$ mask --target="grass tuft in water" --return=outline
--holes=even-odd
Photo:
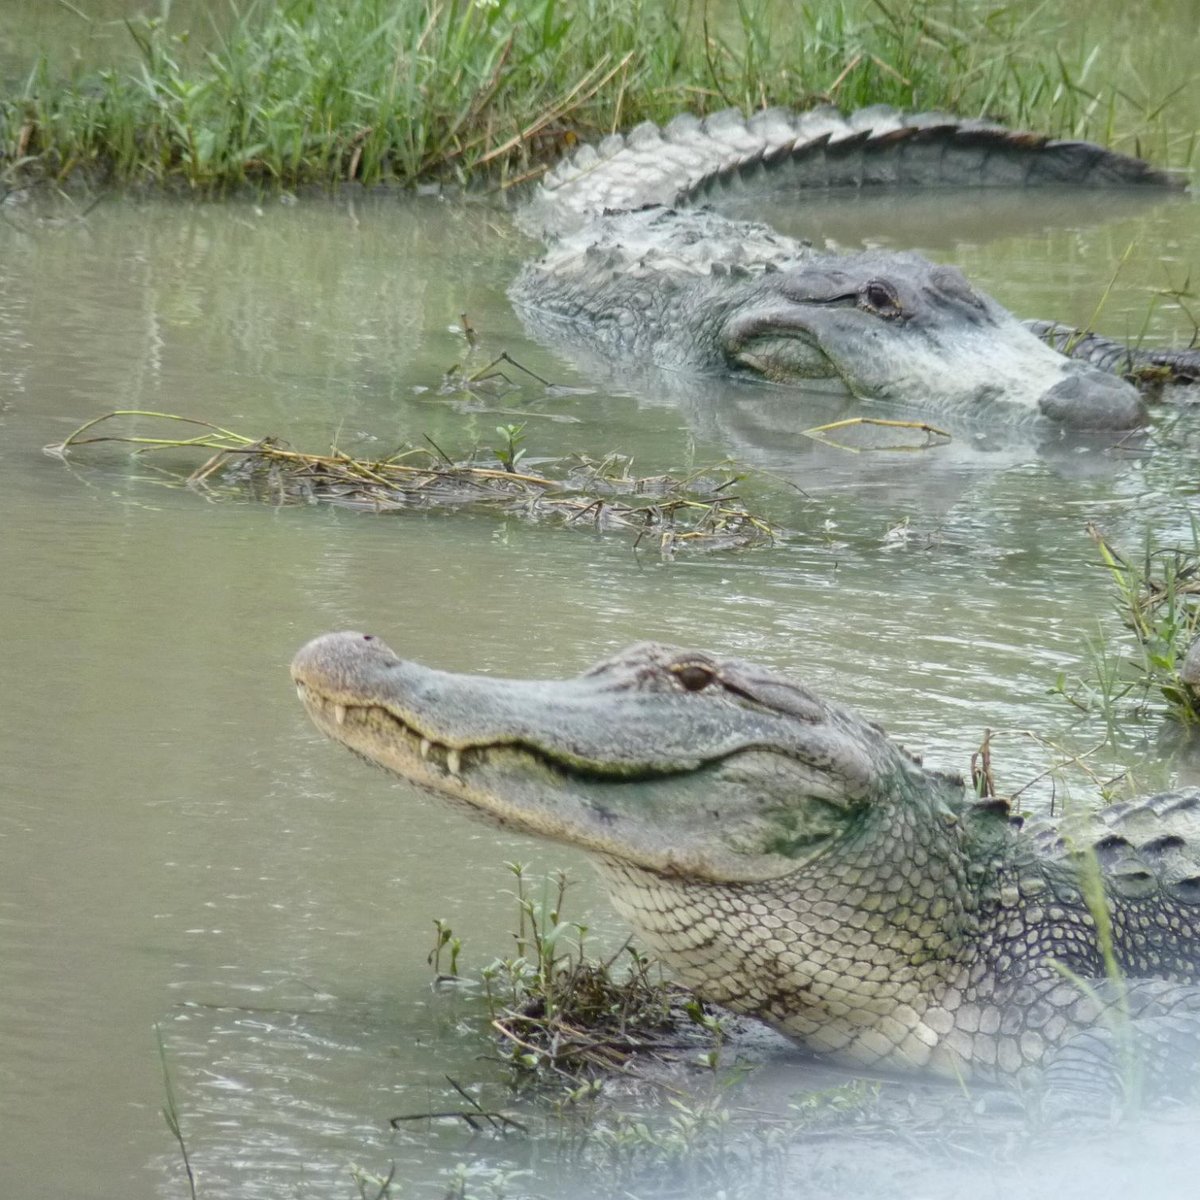
[[[1167,118],[1175,97],[1191,80],[1135,77],[1102,37],[1084,41],[1076,21],[1047,4],[975,3],[970,0],[846,0],[795,5],[776,0],[740,0],[720,6],[675,0],[292,0],[250,3],[200,33],[171,31],[162,20],[141,18],[127,23],[134,62],[66,77],[45,58],[0,99],[0,171],[64,180],[79,175],[116,184],[177,182],[204,191],[254,185],[496,180],[506,183],[529,175],[579,141],[677,113],[832,102],[846,109],[876,103],[994,117],[1016,126],[1113,143],[1180,166],[1191,161],[1196,137],[1175,134]]]
[[[680,989],[661,983],[646,957],[627,942],[605,960],[593,959],[587,951],[588,926],[564,917],[564,901],[570,882],[562,871],[531,887],[523,864],[505,863],[514,878],[518,926],[514,934],[516,955],[496,960],[480,972],[491,1024],[500,1037],[504,1059],[520,1082],[567,1081],[576,1101],[589,1093],[586,1081],[624,1068],[639,1054],[700,1048],[715,1035],[699,1006]],[[585,1088],[574,1091],[582,1078]]]
[[[1141,557],[1125,556],[1112,546],[1096,526],[1088,527],[1104,565],[1116,588],[1118,613],[1132,636],[1132,649],[1121,654],[1103,646],[1095,653],[1098,694],[1105,698],[1104,710],[1110,714],[1116,703],[1134,691],[1144,698],[1140,708],[1154,716],[1168,715],[1183,726],[1200,727],[1200,667],[1195,650],[1200,633],[1200,521],[1193,519],[1190,546],[1161,547],[1148,535]]]

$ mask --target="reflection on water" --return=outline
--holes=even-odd
[[[1186,530],[1194,502],[1194,429],[1164,420],[1151,442],[1122,449],[959,443],[948,453],[881,459],[816,448],[793,431],[838,401],[577,366],[525,340],[503,290],[529,245],[496,209],[389,198],[213,207],[110,201],[75,225],[0,224],[0,609],[7,716],[0,733],[0,1195],[28,1195],[52,1175],[56,1194],[177,1197],[184,1189],[165,1125],[154,1026],[162,1031],[204,1197],[353,1195],[348,1164],[360,1163],[444,1194],[446,1171],[475,1154],[501,1165],[521,1152],[470,1146],[458,1128],[389,1130],[388,1117],[444,1104],[445,1079],[494,1080],[474,1000],[431,998],[425,961],[435,916],[448,918],[479,962],[509,947],[506,858],[573,867],[581,879],[576,904],[605,938],[620,936],[578,855],[474,826],[336,752],[307,727],[286,677],[293,650],[322,629],[374,628],[404,653],[457,670],[560,676],[635,638],[652,637],[763,659],[863,708],[937,765],[959,769],[989,727],[1004,787],[1031,779],[1054,755],[1030,734],[1078,749],[1098,735],[1049,692],[1058,673],[1078,671],[1090,638],[1115,626],[1084,522],[1097,520],[1115,541],[1137,547],[1147,524],[1172,537]],[[387,516],[209,501],[167,485],[150,460],[99,446],[64,465],[39,453],[87,418],[116,407],[175,411],[308,447],[386,448],[427,435],[454,452],[497,443],[496,425],[521,419],[531,455],[631,451],[644,472],[738,457],[789,479],[745,485],[797,533],[773,552],[661,563],[621,541],[487,517]],[[1136,249],[1112,290],[1113,313],[1140,312],[1164,262],[1196,262],[1200,236],[1195,204],[1134,205],[1063,228],[1035,215],[997,237],[990,218],[933,247],[1021,312],[1085,320],[1131,240]],[[531,386],[495,400],[439,396],[441,372],[463,357],[460,313],[482,333],[481,361],[501,347],[574,393]],[[1163,774],[1155,745],[1126,744],[1121,753],[1152,784]],[[1180,311],[1164,301],[1150,317],[1151,336],[1177,335]]]

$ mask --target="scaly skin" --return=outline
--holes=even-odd
[[[526,230],[554,241],[546,255],[523,269],[510,294],[534,334],[615,357],[639,359],[671,370],[747,374],[784,384],[831,383],[859,397],[1006,423],[1031,421],[1063,427],[1125,429],[1142,423],[1146,414],[1135,388],[1106,372],[1140,363],[1141,351],[1092,357],[1078,338],[1056,337],[1046,344],[956,272],[913,255],[876,251],[857,254],[822,253],[755,224],[688,207],[734,189],[769,181],[774,188],[913,186],[1172,186],[1176,180],[1140,161],[1086,143],[1060,141],[940,114],[906,114],[880,105],[845,116],[828,107],[799,115],[775,108],[746,118],[732,110],[702,120],[683,116],[660,128],[649,124],[580,150],[548,176],[519,216]],[[1182,350],[1167,355],[1182,379],[1200,370],[1200,351]]]
[[[500,824],[576,846],[595,857],[619,910],[678,977],[705,998],[763,1019],[803,1045],[843,1063],[988,1081],[1043,1079],[1063,1097],[1106,1096],[1121,1084],[1122,1023],[1142,1057],[1167,1060],[1200,1044],[1200,790],[1169,793],[1110,808],[1068,843],[1050,826],[1028,832],[997,802],[975,802],[958,778],[931,772],[857,714],[759,666],[650,643],[636,645],[574,679],[559,682],[503,680],[438,672],[404,660],[367,634],[339,633],[318,638],[298,652],[291,674],[317,728],[369,760]],[[1111,924],[1111,951],[1126,983],[1109,978],[1096,915]],[[1091,876],[1101,883],[1103,900],[1084,898]]]

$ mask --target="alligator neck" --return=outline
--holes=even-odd
[[[915,771],[904,782],[905,802],[887,804],[885,820],[875,820],[793,873],[765,883],[717,883],[667,876],[609,858],[599,863],[616,907],[679,979],[708,1000],[766,1021],[814,1050],[862,1065],[900,1058],[912,1066],[927,1066],[940,1037],[937,1010],[945,993],[964,984],[981,954],[980,930],[995,923],[981,904],[998,903],[1004,884],[1005,847],[1017,836],[1006,820],[965,820],[960,787],[950,778]],[[929,789],[924,796],[916,791],[917,779]]]

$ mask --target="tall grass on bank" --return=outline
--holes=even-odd
[[[135,65],[63,80],[46,59],[0,96],[0,171],[68,178],[82,174],[121,184],[178,181],[207,190],[254,182],[288,186],[356,179],[364,183],[519,178],[574,141],[678,112],[832,101],[846,108],[877,102],[990,116],[1047,132],[1152,146],[1156,158],[1188,162],[1195,141],[1173,141],[1161,116],[1177,89],[1172,80],[1099,82],[1100,45],[1090,49],[1053,6],[944,0],[817,0],[801,5],[772,0],[454,0],[256,0],[202,34],[172,34],[161,21],[144,20],[127,25],[137,52]]]

